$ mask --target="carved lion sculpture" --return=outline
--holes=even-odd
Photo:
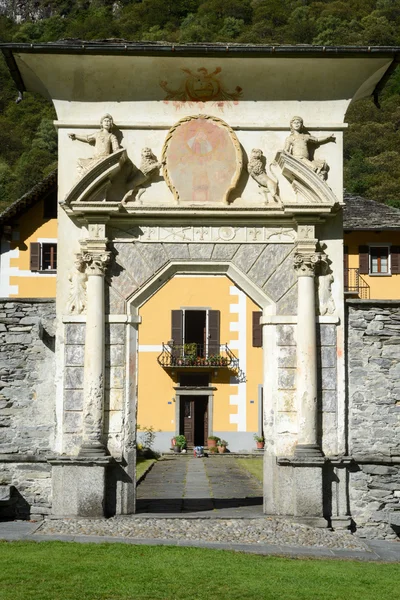
[[[142,149],[141,156],[141,160],[140,169],[134,166],[133,171],[127,183],[129,189],[122,201],[123,205],[132,200],[139,200],[145,189],[145,184],[149,183],[154,176],[157,175],[162,165],[157,159],[150,148],[146,147]]]
[[[266,160],[261,149],[253,149],[251,152],[250,158],[247,169],[252,178],[256,181],[269,202],[271,198],[274,202],[279,202],[278,182],[272,175],[267,174],[266,169]]]

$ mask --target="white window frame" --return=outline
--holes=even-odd
[[[369,276],[376,277],[386,277],[391,276],[391,249],[392,243],[371,243],[367,245],[369,249],[368,255],[369,267]],[[377,273],[372,273],[372,258],[371,249],[374,248],[387,248],[388,252],[388,271],[384,273],[383,272]]]
[[[56,238],[38,238],[36,243],[40,243],[40,268],[38,271],[34,271],[34,273],[43,274],[54,274],[57,272],[57,268],[55,269],[43,269],[43,245],[47,244],[51,244],[56,246],[57,248],[57,255],[58,253],[58,239]],[[58,263],[58,255],[57,257],[57,265]]]

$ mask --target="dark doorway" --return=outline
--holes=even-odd
[[[204,346],[206,342],[206,310],[185,310],[185,319],[184,324],[185,330],[184,337],[185,343],[196,343],[197,345]]]
[[[180,431],[186,438],[188,447],[199,446],[204,446],[208,435],[208,396],[191,396],[187,395],[180,398]]]

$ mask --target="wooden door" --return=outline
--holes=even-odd
[[[202,445],[206,445],[207,444],[208,434],[209,434],[208,427],[208,397],[205,398],[206,407],[205,405],[204,418],[204,444]]]
[[[191,397],[183,397],[182,402],[181,411],[183,408],[183,433],[186,438],[188,446],[194,446],[195,422],[195,400]]]

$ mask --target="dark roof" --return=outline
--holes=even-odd
[[[400,209],[395,208],[379,202],[361,197],[345,193],[344,196],[345,205],[343,209],[343,227],[345,231],[352,230],[391,230],[400,229]]]
[[[51,192],[57,190],[57,168],[20,198],[7,207],[4,211],[0,213],[0,225],[4,225],[14,218],[17,217],[27,209],[34,205],[36,202],[45,197]]]
[[[306,55],[323,57],[328,56],[350,57],[364,55],[400,58],[400,46],[323,46],[303,44],[293,45],[275,45],[228,43],[200,43],[178,44],[162,41],[156,42],[146,41],[134,42],[122,39],[112,39],[88,41],[76,39],[65,39],[56,42],[24,43],[18,42],[14,43],[6,42],[0,43],[0,49],[7,51],[29,53],[65,53],[92,54],[157,55],[171,54],[189,56],[199,56],[231,53],[245,56],[250,54],[262,57],[278,55],[284,55],[292,57],[298,57]]]

